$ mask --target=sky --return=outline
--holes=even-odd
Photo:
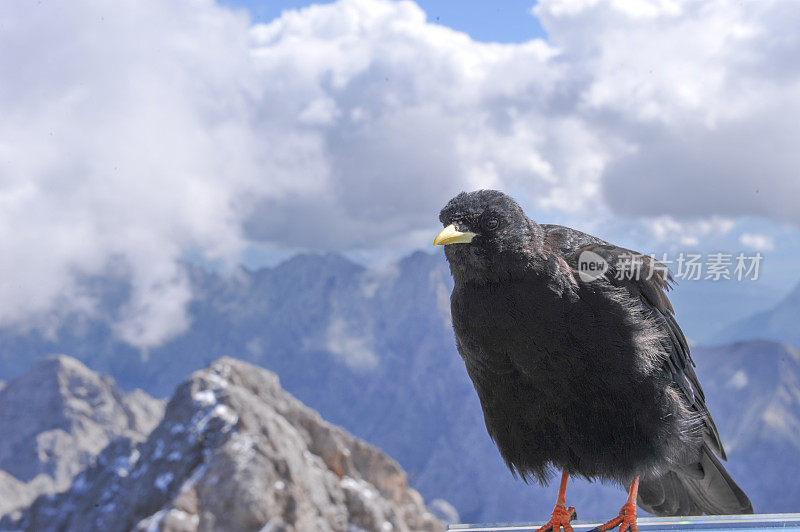
[[[671,0],[504,2],[502,10],[487,2],[352,0],[322,3],[190,0],[44,0],[35,4],[0,2],[0,326],[47,328],[74,313],[92,314],[99,307],[88,280],[105,276],[129,282],[132,293],[113,320],[118,337],[136,346],[153,347],[186,329],[192,292],[184,265],[188,259],[231,272],[239,265],[271,264],[298,251],[334,251],[378,265],[416,249],[430,249],[440,207],[461,190],[498,187],[514,196],[534,220],[570,225],[642,252],[764,253],[759,292],[777,297],[798,282],[800,131],[800,2],[764,0],[729,1]]]
[[[517,43],[536,38],[545,38],[546,34],[537,17],[531,12],[535,3],[531,0],[504,0],[500,2],[488,2],[484,0],[424,0],[416,3],[425,12],[427,21],[466,33],[474,40],[484,42]],[[282,1],[247,0],[224,0],[219,4],[236,9],[244,9],[254,23],[268,23],[281,16],[284,11],[295,10],[315,4],[330,4],[332,1],[318,2],[306,0]]]

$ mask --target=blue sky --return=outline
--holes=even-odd
[[[416,3],[426,12],[429,22],[443,25],[468,34],[477,41],[511,43],[546,37],[544,30],[531,10],[536,3],[530,0],[506,0],[498,2],[475,0],[448,1],[444,0],[423,0]],[[293,1],[228,0],[223,0],[221,4],[233,7],[246,9],[250,14],[254,22],[265,23],[277,18],[285,10],[297,9],[314,4],[323,4],[332,2]]]

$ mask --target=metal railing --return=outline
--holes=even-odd
[[[666,517],[645,517],[638,519],[639,532],[652,532],[686,530],[697,530],[727,532],[731,531],[740,532],[770,529],[781,529],[786,532],[800,532],[800,514],[757,514],[753,515]],[[533,532],[542,524],[523,523],[516,524],[471,525],[461,524],[450,525],[447,530],[462,532]],[[588,532],[602,523],[574,521],[572,525],[575,532]]]

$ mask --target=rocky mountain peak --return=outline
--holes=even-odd
[[[77,360],[61,355],[42,359],[27,373],[9,382],[0,392],[0,424],[3,428],[3,436],[0,440],[0,490],[7,497],[0,497],[0,514],[28,503],[37,495],[66,489],[75,475],[86,467],[94,456],[113,439],[123,435],[139,441],[158,423],[163,409],[163,404],[140,391],[125,395],[116,387],[112,378],[94,373]]]
[[[20,518],[6,518],[0,526],[40,530],[135,530],[189,531],[200,530],[433,531],[443,530],[443,526],[425,506],[420,495],[408,487],[406,475],[396,462],[377,449],[324,420],[318,414],[281,389],[277,375],[235,359],[223,358],[193,375],[181,384],[168,404],[162,422],[140,446],[126,439],[116,440],[101,453],[93,465],[78,477],[68,491],[53,497],[40,497]]]

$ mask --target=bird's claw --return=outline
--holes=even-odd
[[[619,526],[619,532],[638,532],[636,509],[636,504],[625,504],[620,511],[619,515],[606,523],[591,530],[588,532],[605,532]]]
[[[566,507],[563,505],[556,505],[551,515],[551,519],[546,524],[539,528],[536,532],[548,532],[546,531],[559,532],[562,527],[563,527],[564,532],[573,532],[573,529],[569,523],[573,520],[577,518],[577,513],[574,507]]]

